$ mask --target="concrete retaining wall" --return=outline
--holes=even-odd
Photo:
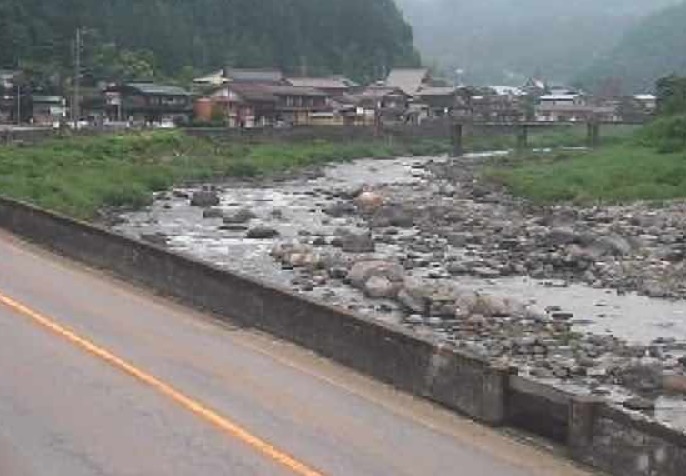
[[[324,305],[175,253],[23,204],[0,198],[0,226],[63,255],[96,267],[107,269],[121,277],[243,326],[253,327],[298,344],[410,393],[427,398],[479,420],[494,424],[502,423],[504,415],[503,403],[509,371],[490,367],[483,361],[471,356],[440,348],[427,341],[395,328]]]
[[[619,476],[684,476],[686,472],[686,435],[655,422],[626,412],[597,399],[575,396],[518,376],[512,369],[494,367],[479,358],[436,345],[403,330],[330,307],[175,253],[9,199],[0,198],[0,227],[63,255],[95,267],[106,269],[120,277],[242,326],[253,327],[298,344],[405,391],[431,400],[483,422],[494,425],[509,424],[552,439],[567,446],[573,458]]]

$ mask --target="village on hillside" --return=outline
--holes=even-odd
[[[22,124],[53,127],[68,126],[173,127],[178,125],[247,128],[310,126],[371,126],[381,124],[420,124],[427,119],[444,118],[477,123],[554,122],[645,122],[656,110],[656,97],[648,94],[628,96],[615,94],[591,95],[576,89],[532,78],[520,87],[504,86],[464,86],[433,76],[427,68],[393,68],[385,79],[364,85],[340,75],[322,77],[288,76],[276,69],[246,69],[226,67],[207,75],[195,78],[189,88],[149,82],[135,82],[120,84],[104,84],[59,95],[42,95],[21,86],[22,71],[0,71],[0,124]]]

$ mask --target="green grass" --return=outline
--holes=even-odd
[[[626,141],[622,144],[614,145],[583,153],[562,153],[522,159],[519,163],[511,161],[505,166],[488,168],[483,174],[486,178],[504,185],[513,193],[539,203],[571,202],[584,204],[595,203],[621,203],[639,200],[656,201],[686,197],[686,152],[658,153],[655,149],[635,144],[635,141]]]
[[[240,176],[245,177],[266,175],[294,168],[365,157],[385,157],[403,154],[436,153],[440,148],[444,153],[448,146],[425,141],[407,145],[398,144],[392,146],[382,141],[335,144],[321,141],[295,144],[262,144],[228,143],[218,144],[207,139],[194,138],[177,131],[158,131],[124,135],[59,139],[32,146],[0,147],[0,194],[23,200],[82,219],[94,218],[98,210],[107,207],[138,208],[151,202],[152,192],[168,189],[172,185]]]

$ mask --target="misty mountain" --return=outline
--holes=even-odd
[[[686,75],[686,1],[680,5],[669,7],[644,19],[626,33],[618,45],[606,54],[600,57],[580,78],[582,82],[592,87],[610,78],[615,78],[626,91],[652,90],[657,79],[672,74]]]
[[[611,51],[627,31],[643,17],[680,0],[396,0],[414,29],[416,42],[427,63],[432,62],[452,75],[457,68],[465,71],[464,79],[469,82],[520,83],[523,77],[538,74],[552,81],[568,81],[578,76],[579,72]]]

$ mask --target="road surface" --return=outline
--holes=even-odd
[[[232,328],[203,315],[52,255],[0,232],[0,475],[5,476],[309,475],[420,475],[513,476],[538,475],[580,476],[588,474],[540,449],[529,446],[343,368],[302,349],[255,332]]]

